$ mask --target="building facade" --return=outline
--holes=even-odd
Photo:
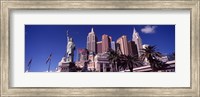
[[[84,61],[88,60],[88,55],[89,53],[87,49],[78,49],[78,57],[77,61]]]
[[[105,34],[103,35],[102,36],[102,53],[106,52],[111,48],[111,44],[112,38],[109,36]]]
[[[87,50],[88,48],[89,52],[93,52],[96,53],[97,51],[97,46],[96,41],[97,43],[97,38],[93,29],[92,27],[91,32],[88,33],[87,40]]]
[[[95,53],[94,52],[90,52],[86,49],[79,49],[79,53],[78,51],[79,55],[79,58],[77,62],[76,61],[76,66],[80,68],[82,68],[81,72],[82,70],[82,72],[95,71],[95,65],[94,61]]]
[[[100,42],[97,42],[97,54],[100,53],[102,53],[102,41],[98,41]]]
[[[134,41],[129,41],[128,44],[129,55],[131,56],[135,56],[138,57],[138,53],[137,46]]]
[[[95,53],[91,52],[90,51],[88,58],[87,67],[89,72],[90,71],[95,71],[95,62],[94,61]]]
[[[120,49],[122,54],[127,55],[129,55],[128,48],[128,41],[126,36],[124,35],[122,36],[118,39],[116,43],[117,43]]]
[[[112,72],[117,68],[115,67],[109,62],[108,57],[109,56],[107,52],[103,53],[101,53],[96,55],[94,60],[95,64],[95,68],[96,72]]]
[[[140,37],[138,31],[137,33],[134,27],[132,38],[132,42],[133,40],[137,46],[138,53],[139,57],[141,55],[142,45],[142,39]]]
[[[75,63],[71,62],[73,63],[69,63],[65,60],[68,58],[65,57],[64,56],[58,64],[58,68],[57,66],[56,72],[76,72],[75,68],[75,66],[76,68]]]
[[[166,64],[168,65],[165,69],[157,71],[160,72],[175,72],[175,60],[171,60],[173,61],[167,61]],[[145,66],[138,67],[133,69],[134,72],[152,72],[152,69],[150,65],[143,65]]]
[[[116,51],[116,45],[115,41],[112,41],[111,44],[111,49],[115,51]]]

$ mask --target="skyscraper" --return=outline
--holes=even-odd
[[[137,33],[134,27],[132,38],[132,42],[133,40],[137,46],[138,53],[139,57],[141,55],[142,45],[142,41],[140,37],[138,31]]]
[[[109,36],[105,34],[103,35],[102,36],[102,53],[107,52],[110,48],[112,46],[110,46],[112,38]]]
[[[97,42],[97,53],[102,53],[102,41],[98,41],[100,42]]]
[[[129,55],[133,56],[137,56],[138,58],[138,53],[137,46],[134,41],[129,41],[128,43]]]
[[[87,40],[87,50],[88,48],[89,52],[93,52],[96,53],[97,48],[96,41],[97,43],[97,38],[94,32],[93,28],[92,27],[91,32],[88,33]]]
[[[111,44],[111,49],[115,51],[116,49],[116,45],[115,41],[112,41]]]
[[[129,55],[128,48],[128,41],[126,36],[124,35],[120,37],[117,41],[118,45],[119,43],[119,47],[120,49],[122,54],[127,55]]]

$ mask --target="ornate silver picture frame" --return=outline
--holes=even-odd
[[[42,1],[34,0],[1,0],[1,32],[0,36],[1,46],[0,56],[1,60],[0,59],[1,64],[0,67],[1,75],[0,73],[1,79],[1,90],[0,94],[4,97],[15,96],[71,96],[137,96],[135,97],[142,96],[189,96],[196,97],[200,96],[200,88],[199,71],[200,67],[199,48],[200,43],[199,42],[199,24],[200,14],[199,16],[200,10],[200,1],[198,0],[149,0],[136,1],[134,0],[125,0],[121,1],[117,0],[61,0],[46,0]],[[178,88],[170,87],[147,87],[149,88],[141,87],[115,87],[117,88],[111,87],[98,87],[94,88],[84,87],[72,87],[68,88],[54,87],[11,87],[10,85],[11,63],[12,63],[10,49],[10,43],[11,45],[10,36],[10,30],[11,32],[10,23],[10,16],[13,10],[102,10],[107,10],[165,10],[190,10],[190,65],[190,82],[190,87],[176,87]]]

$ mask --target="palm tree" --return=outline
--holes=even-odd
[[[119,71],[119,65],[120,59],[119,61],[119,56],[118,52],[115,51],[111,49],[107,52],[109,52],[109,54],[108,58],[110,62],[112,65],[113,72]]]
[[[89,64],[91,60],[86,60],[84,63],[84,65],[81,71],[82,72],[88,72],[89,71],[88,68],[88,64]]]
[[[119,59],[117,63],[118,63],[119,72],[121,70],[126,70],[127,66],[127,60],[126,55],[121,54],[120,56],[119,54]]]
[[[132,56],[128,55],[129,56],[124,56],[126,57],[127,67],[129,68],[130,72],[133,72],[133,68],[136,67],[142,66],[143,65],[141,60],[136,56]]]
[[[172,53],[168,55],[170,61],[171,60],[175,60],[175,52]]]
[[[147,59],[148,60],[153,71],[157,71],[163,67],[164,65],[163,66],[164,63],[157,58],[161,57],[161,53],[156,51],[156,46],[149,46],[144,49],[142,49],[142,55],[140,56],[143,61],[146,57]]]
[[[118,71],[123,70],[129,69],[131,73],[132,71],[133,73],[133,68],[135,67],[142,66],[143,65],[141,60],[136,56],[124,55],[122,54],[117,57],[120,59],[117,60],[118,62],[117,61],[118,65],[117,63],[118,69]]]

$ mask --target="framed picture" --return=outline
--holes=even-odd
[[[157,0],[134,1],[130,0],[120,1],[116,0],[100,1],[97,0],[71,1],[72,0],[44,1],[31,0],[27,1],[16,0],[12,1],[1,1],[1,92],[1,96],[196,96],[200,96],[199,83],[199,17],[200,8],[199,4],[199,0],[191,1],[177,0],[173,1]]]

